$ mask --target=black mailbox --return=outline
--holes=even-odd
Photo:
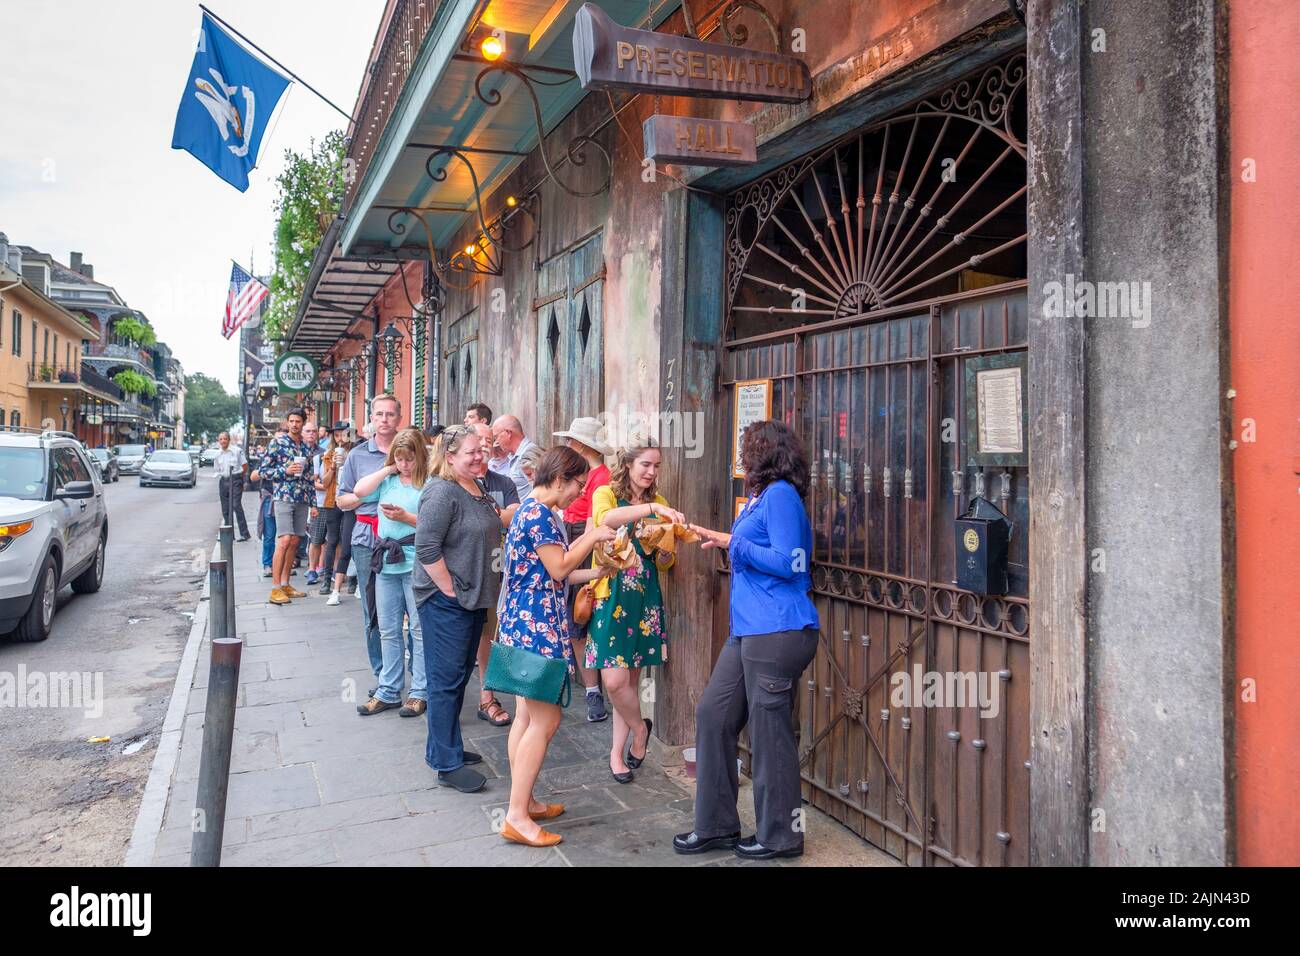
[[[956,564],[956,582],[958,586],[977,593],[999,595],[1005,594],[1008,588],[1007,569],[1007,556],[1011,525],[1004,513],[984,497],[975,497],[968,512],[955,520]]]

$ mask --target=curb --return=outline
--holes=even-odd
[[[207,628],[210,578],[205,572],[201,597],[195,609],[191,630],[185,646],[162,727],[159,741],[133,831],[122,865],[127,867],[152,866],[158,837],[161,831],[171,788],[171,782],[179,757],[186,707]],[[219,545],[214,549],[213,560],[219,558]]]

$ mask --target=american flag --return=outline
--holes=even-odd
[[[225,338],[230,338],[254,313],[261,302],[269,293],[269,289],[237,264],[233,263],[229,290],[223,322],[222,333]]]

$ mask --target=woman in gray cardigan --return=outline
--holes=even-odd
[[[487,610],[496,605],[500,584],[499,566],[494,568],[501,544],[501,523],[495,503],[474,478],[484,453],[479,436],[463,425],[444,430],[436,439],[430,473],[420,497],[416,529],[416,564],[413,576],[413,588],[426,645],[425,662],[428,690],[426,763],[437,772],[439,783],[469,794],[482,789],[487,779],[469,765],[481,763],[481,755],[464,750],[459,717]]]

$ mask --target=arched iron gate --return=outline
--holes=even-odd
[[[774,416],[790,424],[805,442],[813,472],[808,504],[814,530],[813,583],[822,623],[819,653],[804,677],[798,709],[805,798],[892,854],[914,865],[1028,863],[1028,468],[982,468],[967,461],[964,364],[977,357],[1025,352],[1027,338],[1024,257],[1023,57],[1016,57],[736,192],[727,208],[728,325],[719,420],[730,424],[734,382],[771,378]],[[979,493],[999,504],[1013,521],[1008,595],[986,598],[956,587],[953,521]],[[984,699],[955,707],[953,694],[973,691]],[[947,696],[927,701],[936,674]]]

